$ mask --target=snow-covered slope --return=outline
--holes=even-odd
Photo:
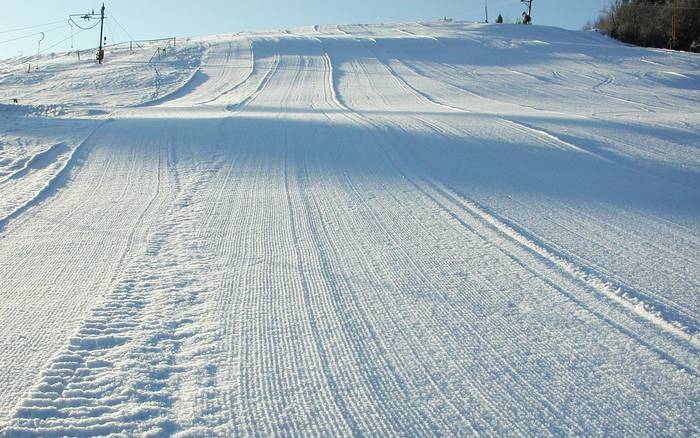
[[[182,85],[198,63],[204,46],[186,41],[168,40],[107,46],[105,63],[99,66],[94,60],[95,51],[83,50],[42,56],[38,61],[33,57],[26,58],[18,57],[0,61],[0,102],[7,103],[12,99],[17,99],[20,104],[39,104],[52,107],[55,114],[76,116],[95,115],[104,110],[136,104],[162,97]]]
[[[182,41],[161,60],[149,63],[153,50],[108,52],[105,66],[73,65],[70,53],[43,60],[38,73],[26,73],[15,59],[0,64],[0,97],[21,102],[0,106],[0,430],[7,436],[165,435],[202,436],[265,435],[695,435],[700,429],[700,56],[628,47],[593,33],[543,27],[436,22],[387,25],[318,26],[274,32],[211,36]]]

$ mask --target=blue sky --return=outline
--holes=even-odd
[[[107,21],[106,34],[110,43],[131,39],[117,23],[136,39],[143,39],[173,36],[186,36],[254,30],[275,29],[305,25],[331,23],[369,23],[436,19],[444,16],[473,21],[484,19],[484,0],[267,0],[263,1],[243,0],[201,0],[196,2],[183,0],[116,0],[106,1],[107,15],[114,18]],[[99,9],[101,2],[94,0],[49,1],[45,0],[12,0],[4,3],[0,21],[0,58],[14,56],[22,52],[26,55],[36,53],[40,36],[36,32],[45,31],[45,38],[41,43],[41,50],[56,51],[71,50],[70,31],[67,21],[68,13],[82,13]],[[533,18],[536,24],[554,25],[571,29],[578,29],[608,4],[610,0],[533,0]],[[519,0],[488,0],[490,20],[493,21],[500,11],[506,18],[516,19],[525,8]],[[88,48],[97,45],[98,34],[98,29],[74,35],[73,44],[75,48]],[[43,24],[47,25],[15,32],[14,29]]]

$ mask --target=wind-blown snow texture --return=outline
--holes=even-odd
[[[593,33],[542,27],[453,23],[408,23],[396,25],[317,26],[280,32],[212,36],[181,42],[159,62],[147,63],[154,50],[108,52],[106,65],[78,64],[73,54],[59,54],[43,60],[38,72],[27,74],[18,59],[0,63],[0,386],[0,432],[6,436],[179,435],[568,435],[682,436],[700,434],[700,56],[628,47]]]

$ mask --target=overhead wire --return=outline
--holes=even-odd
[[[73,18],[73,16],[69,16],[69,21],[74,25],[80,29],[83,30],[89,30],[94,28],[101,23],[99,22],[101,21],[97,21],[91,26],[87,27],[83,27],[78,24]]]
[[[104,36],[105,38],[109,37],[108,40],[115,42],[117,41],[117,37],[115,32],[113,30],[111,25],[110,25],[109,21],[105,20],[104,27]]]
[[[70,35],[66,38],[42,50],[38,53],[39,55],[44,53],[49,50],[67,41],[73,37],[73,36],[78,34],[84,30],[79,29],[75,34],[71,35]]]
[[[69,25],[64,23],[62,26],[55,27],[44,31],[42,32],[36,32],[29,34],[2,41],[0,41],[0,44],[3,44],[23,39],[28,38],[39,35],[43,33],[47,33],[55,30],[62,29],[69,26]]]
[[[129,38],[136,43],[136,45],[143,49],[143,46],[137,42],[135,38],[122,26],[112,12],[110,10],[110,16],[121,30],[124,31]]]
[[[48,26],[55,24],[61,23],[65,22],[62,20],[58,20],[60,21],[55,21],[47,23],[35,25],[12,29],[0,31],[0,34],[11,33],[17,32],[19,31],[37,28]]]
[[[22,64],[26,62],[34,59],[38,59],[40,55],[46,52],[71,39],[73,35],[69,35],[69,36],[51,45],[28,57],[20,59],[13,63],[9,64],[9,66],[13,67],[17,65]],[[74,35],[78,34],[83,31],[79,29]]]
[[[95,28],[100,24],[100,20],[93,16],[95,14],[86,14],[91,18],[95,18],[95,23],[90,26],[84,26],[74,19],[84,17],[87,15],[75,14],[69,15],[68,23],[62,20],[35,25],[0,31],[0,34],[10,33],[25,30],[40,28],[44,26],[48,26],[54,24],[62,23],[64,24],[44,31],[44,33],[66,28],[71,27],[71,34],[66,38],[38,52],[38,55],[47,51],[68,40],[72,40],[75,36],[81,32]],[[113,19],[115,23],[137,47],[144,49],[144,46],[138,41],[130,33],[118,20],[110,10],[109,18]],[[33,33],[16,37],[6,40],[0,42],[0,44],[9,43],[15,41],[40,35],[43,32],[33,32]],[[109,32],[114,40],[116,34],[115,30],[107,20],[106,24]],[[73,25],[78,30],[74,33]],[[71,43],[71,48],[74,46]]]
[[[111,46],[117,45],[122,43],[119,42],[125,41],[126,36],[121,33],[116,32],[115,28],[111,24],[109,20],[105,20],[105,35],[109,37],[108,41],[110,41]]]
[[[82,17],[85,15],[74,14],[69,16],[68,24],[64,20],[24,27],[0,32],[0,34],[36,28],[52,24],[65,23],[61,26],[59,26],[43,31],[47,32],[70,27],[71,29],[70,35],[63,39],[41,50],[36,54],[24,59],[17,63],[22,63],[35,58],[65,42],[72,39],[79,34],[84,31],[90,30],[96,27],[100,24],[100,20],[96,20],[92,26],[81,26],[73,17]],[[110,12],[110,18],[113,18],[118,27],[139,47],[144,48],[119,22]],[[0,42],[0,44],[6,43],[34,36],[40,35],[42,32],[34,32],[34,33],[17,37]],[[107,31],[115,38],[116,33],[114,28],[106,20]],[[72,30],[75,25],[76,31]]]
[[[112,26],[110,20],[105,20],[105,26],[108,34],[109,34],[112,41],[112,45],[116,44],[120,44],[120,42],[126,42],[129,37],[122,32],[118,32],[116,28]]]
[[[67,41],[72,39],[80,33],[94,28],[100,24],[100,20],[96,20],[94,25],[85,27],[80,25],[73,17],[82,17],[83,15],[74,14],[69,17],[68,24],[64,20],[36,25],[1,31],[0,34],[16,32],[23,30],[34,29],[53,24],[63,23],[64,24],[44,31],[44,33],[66,28],[71,27],[70,34],[65,38],[37,52],[36,54],[12,64],[11,65],[20,64],[33,59],[37,58],[41,55]],[[43,32],[35,32],[30,34],[24,35],[6,40],[0,42],[2,44],[39,35]],[[123,26],[110,13],[110,17],[114,18],[115,22],[124,33],[135,42],[136,45],[143,48]],[[107,29],[114,39],[116,34],[115,29],[110,26],[109,21],[106,22]],[[77,31],[72,30],[74,25]]]

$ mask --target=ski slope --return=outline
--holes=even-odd
[[[76,64],[73,54],[56,54],[43,60],[39,71],[27,75],[20,59],[0,61],[0,358],[0,435],[7,436],[487,435],[691,436],[700,433],[700,63],[699,55],[629,47],[595,34],[547,27],[433,22],[377,25],[312,26],[281,31],[208,36],[178,42],[162,60],[152,60],[153,49],[108,51],[105,65]]]

